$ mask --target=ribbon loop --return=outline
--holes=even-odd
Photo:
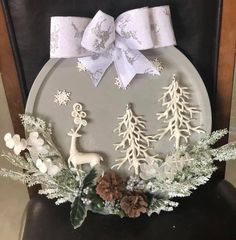
[[[120,81],[124,88],[129,84],[136,74],[142,74],[146,73],[155,75],[160,73],[153,65],[139,50],[143,50],[148,49],[175,45],[176,43],[171,21],[169,6],[161,6],[163,7],[145,8],[134,9],[123,13],[114,21],[113,17],[99,10],[96,14],[93,19],[76,17],[51,17],[51,24],[50,53],[50,58],[59,58],[79,57],[78,60],[85,66],[90,77],[94,85],[97,86],[109,66],[113,61]]]
[[[81,44],[84,48],[93,52],[100,53],[105,52],[108,48],[115,40],[115,29],[114,18],[109,15],[106,14],[99,10],[91,21],[86,28],[82,39]]]
[[[149,8],[145,7],[147,8],[143,8],[135,9],[125,12],[119,16],[116,20],[116,31],[122,38],[124,42],[129,48],[134,49],[143,50],[153,48],[154,46],[152,38],[150,21],[149,14]]]

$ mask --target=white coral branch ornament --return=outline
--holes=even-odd
[[[153,155],[149,153],[151,142],[155,141],[155,137],[151,135],[145,135],[146,128],[145,123],[142,116],[135,116],[132,110],[130,105],[128,105],[124,116],[117,118],[121,121],[118,126],[113,132],[118,132],[118,135],[122,137],[122,141],[118,144],[114,144],[115,150],[122,149],[121,152],[125,152],[125,156],[120,158],[116,160],[117,164],[113,165],[112,168],[116,168],[119,170],[125,163],[129,163],[129,170],[133,168],[136,175],[140,174],[139,173],[139,168],[141,163],[145,162],[149,164],[159,160],[156,155]]]
[[[189,96],[190,94],[187,87],[180,87],[175,75],[173,73],[171,84],[167,87],[162,88],[167,91],[163,95],[163,96],[158,100],[162,102],[162,106],[167,109],[161,113],[157,113],[158,119],[159,120],[163,119],[163,123],[167,123],[167,126],[157,130],[160,132],[156,136],[159,140],[163,138],[166,134],[170,133],[170,137],[169,140],[175,138],[175,148],[178,149],[180,145],[182,139],[184,139],[187,144],[188,140],[192,132],[195,132],[199,134],[205,132],[198,126],[193,126],[192,121],[194,120],[193,115],[200,112],[197,108],[189,105]]]

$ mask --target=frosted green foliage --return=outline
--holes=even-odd
[[[173,211],[174,208],[178,206],[178,203],[170,200],[166,200],[160,199],[152,198],[151,202],[150,202],[147,214],[150,216],[154,213],[160,214],[159,213],[162,211]]]
[[[70,169],[65,169],[53,177],[49,175],[41,173],[37,168],[32,168],[29,170],[24,171],[26,172],[15,171],[4,169],[0,169],[0,175],[4,177],[9,177],[14,180],[18,180],[28,185],[29,187],[38,184],[42,184],[43,190],[39,190],[39,194],[44,194],[50,199],[57,198],[59,203],[65,202],[70,201],[68,202],[73,202],[75,198],[78,194],[78,183],[76,180],[76,175],[71,173]]]
[[[211,133],[212,134],[207,134],[202,138],[197,143],[193,145],[192,150],[192,151],[197,152],[199,150],[201,151],[203,149],[208,149],[212,146],[228,133],[228,130],[226,129],[221,129],[223,130],[218,130]]]
[[[191,157],[191,164],[185,165],[181,171],[177,171],[173,179],[174,180],[155,178],[148,180],[146,186],[146,190],[152,194],[156,194],[164,196],[169,199],[176,197],[184,197],[188,196],[199,186],[206,183],[210,178],[214,171],[217,169],[214,163],[215,160],[224,161],[236,159],[236,145],[232,144],[228,144],[219,148],[214,149],[213,150],[211,146],[215,144],[222,137],[227,134],[227,130],[219,130],[207,135],[193,145],[183,146],[177,152],[176,150],[176,155],[182,154],[183,156],[187,154]]]
[[[57,204],[59,204],[67,201],[72,202],[78,194],[78,182],[76,178],[77,174],[69,170],[63,161],[62,154],[58,151],[51,138],[51,126],[44,121],[39,118],[27,115],[20,115],[21,120],[24,127],[27,133],[33,132],[38,133],[43,140],[44,144],[48,151],[45,151],[45,154],[32,155],[31,149],[29,147],[29,153],[26,151],[25,156],[17,155],[11,153],[7,153],[3,152],[2,156],[12,164],[17,167],[24,170],[24,172],[19,171],[15,171],[4,169],[0,169],[0,175],[11,178],[14,180],[18,180],[30,186],[41,184],[43,189],[38,193],[45,194],[49,199],[57,198]],[[41,172],[37,165],[37,160],[44,161],[49,160],[48,159],[58,166],[60,171],[54,176]]]
[[[33,172],[37,170],[30,157],[28,154],[25,154],[25,157],[8,152],[3,152],[1,156],[11,163],[13,165],[19,168],[27,170],[29,172]]]
[[[236,144],[227,144],[227,145],[220,147],[221,148],[211,150],[211,154],[214,156],[214,160],[222,161],[235,160],[236,158]]]
[[[69,169],[63,169],[62,171],[58,173],[55,177],[52,177],[48,175],[39,173],[34,174],[33,178],[28,183],[28,185],[41,184],[43,185],[43,189],[38,193],[42,194],[46,194],[46,196],[50,199],[58,198],[57,204],[68,201],[72,203],[78,194],[79,188],[78,183],[76,179],[76,174],[72,173]]]
[[[10,170],[2,168],[1,170],[0,168],[0,176],[11,178],[12,180],[19,181],[26,184],[28,181],[29,175],[27,175],[23,173]]]

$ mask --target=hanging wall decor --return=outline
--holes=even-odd
[[[211,110],[208,95],[203,82],[196,70],[186,57],[175,46],[176,42],[172,26],[169,6],[135,9],[122,13],[117,19],[99,10],[92,19],[79,17],[51,17],[50,58],[33,85],[27,102],[25,114],[19,115],[27,136],[22,139],[18,134],[6,133],[4,140],[9,151],[2,152],[2,156],[21,170],[0,169],[0,175],[21,181],[29,186],[41,184],[43,188],[38,192],[54,200],[58,206],[68,201],[71,205],[70,218],[72,225],[77,229],[84,222],[88,211],[105,215],[113,214],[122,217],[136,218],[143,214],[150,216],[165,211],[171,211],[179,205],[179,198],[188,196],[201,185],[206,183],[217,169],[215,162],[236,159],[236,145],[231,143],[215,148],[214,144],[229,132],[225,129],[211,132]]]

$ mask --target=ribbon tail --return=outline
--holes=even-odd
[[[136,75],[136,71],[128,61],[124,54],[124,53],[121,49],[115,48],[114,53],[113,51],[114,61],[114,65],[115,67],[117,72],[118,78],[123,87],[125,89],[134,77]]]
[[[131,49],[128,49],[128,54],[135,56],[136,61],[133,62],[133,67],[135,70],[137,75],[138,74],[147,74],[156,75],[160,75],[160,73],[159,71],[150,60],[145,57],[140,51]]]
[[[136,74],[145,74],[160,75],[160,73],[157,68],[153,65],[153,63],[148,60],[140,51],[132,49],[124,49],[126,50],[116,48],[116,56],[114,61],[115,67],[117,71],[119,80],[120,80],[125,89],[132,80]]]
[[[84,65],[89,76],[92,81],[92,82],[96,88],[97,87],[107,69],[111,64],[113,60],[112,61],[112,57],[108,54],[94,54],[94,55],[86,57],[78,58],[78,61]]]

